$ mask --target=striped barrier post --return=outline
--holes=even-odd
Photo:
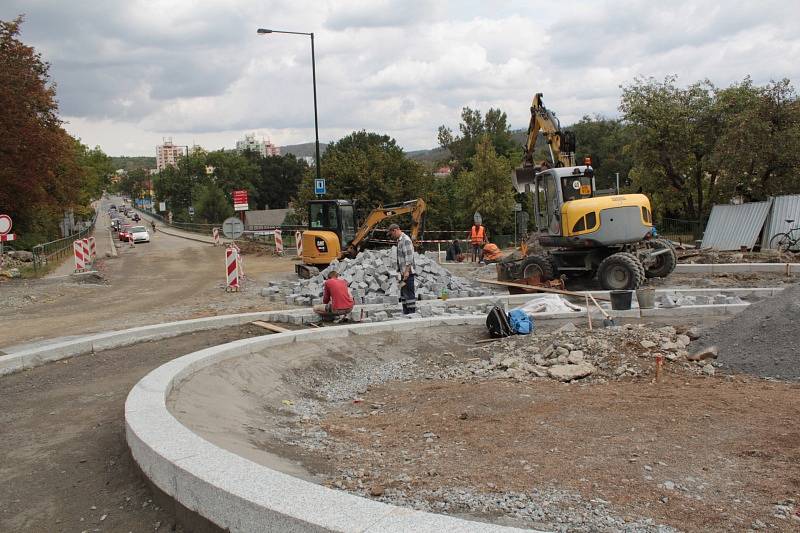
[[[282,237],[282,231],[279,229],[274,229],[275,249],[275,253],[282,256],[284,252],[283,242]]]
[[[89,240],[88,238],[82,238],[81,240],[83,251],[84,260],[86,264],[92,263],[92,259]]]
[[[235,249],[237,257],[238,272],[238,276],[242,284],[245,278],[244,265],[243,257],[240,249],[236,243],[232,242],[230,246]]]
[[[302,257],[303,248],[302,243],[302,236],[304,234],[300,231],[296,231],[295,234],[295,240],[296,244],[297,254],[298,257]]]
[[[73,243],[73,247],[75,266],[75,272],[82,272],[86,270],[85,258],[83,250],[83,243],[79,240],[75,240]]]
[[[216,246],[220,246],[219,228],[212,228],[213,245]]]
[[[94,236],[89,237],[90,256],[93,262],[96,258],[96,240]]]
[[[135,247],[134,246],[134,240],[131,232],[128,235],[128,240],[131,248]]]
[[[239,291],[239,262],[237,249],[232,246],[226,247],[226,291],[231,292],[235,292]]]

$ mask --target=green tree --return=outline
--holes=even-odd
[[[515,201],[514,192],[509,177],[513,167],[512,163],[506,157],[497,154],[488,135],[480,139],[477,145],[475,154],[470,161],[471,170],[462,174],[459,183],[459,195],[470,218],[475,211],[481,212],[484,224],[492,234],[497,234],[512,227],[513,221],[513,209]]]
[[[254,185],[255,189],[254,200],[258,208],[263,209],[271,208],[275,209],[287,207],[292,197],[296,197],[303,178],[309,171],[308,165],[291,154],[280,156],[257,157],[259,166],[259,176]]]
[[[582,164],[585,157],[591,157],[598,189],[614,188],[616,184],[616,172],[620,175],[621,186],[628,177],[634,162],[624,147],[632,142],[631,128],[621,120],[615,119],[610,119],[599,116],[592,117],[584,116],[580,121],[570,127],[576,137],[576,159],[578,164]]]
[[[220,187],[210,183],[199,186],[196,193],[196,213],[199,219],[206,223],[219,223],[223,221],[234,214],[233,207]]]
[[[508,158],[515,152],[519,152],[522,148],[513,138],[507,122],[507,115],[499,109],[490,108],[484,117],[479,110],[474,110],[469,107],[463,107],[461,117],[462,121],[459,125],[460,135],[455,135],[451,129],[443,125],[439,127],[437,136],[440,147],[447,149],[451,154],[456,174],[463,169],[469,170],[471,159],[477,151],[477,145],[485,135],[489,138],[497,153]]]

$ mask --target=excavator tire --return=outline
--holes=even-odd
[[[529,278],[538,275],[541,282],[549,281],[555,278],[555,268],[550,258],[542,255],[535,255],[533,256],[528,256],[525,260],[525,264],[522,270],[523,278]]]
[[[645,279],[645,273],[644,268],[641,263],[633,254],[625,252],[618,252],[607,257],[600,263],[597,273],[598,279],[602,288],[606,290],[634,290],[640,287]]]
[[[645,276],[649,278],[661,277],[662,278],[667,276],[674,271],[677,264],[677,255],[671,241],[664,239],[656,239],[652,241],[652,247],[656,250],[668,249],[669,251],[661,254],[655,257],[655,262],[646,269]]]

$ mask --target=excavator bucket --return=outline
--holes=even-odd
[[[518,193],[530,192],[534,189],[536,171],[535,171],[534,167],[517,167],[512,178],[512,182],[515,189]]]

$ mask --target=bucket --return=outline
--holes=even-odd
[[[612,290],[610,293],[610,297],[612,310],[630,310],[631,308],[632,297],[633,291],[627,290]]]
[[[637,300],[640,308],[645,309],[651,309],[655,307],[655,289],[649,288],[644,289],[637,289],[636,292]]]

